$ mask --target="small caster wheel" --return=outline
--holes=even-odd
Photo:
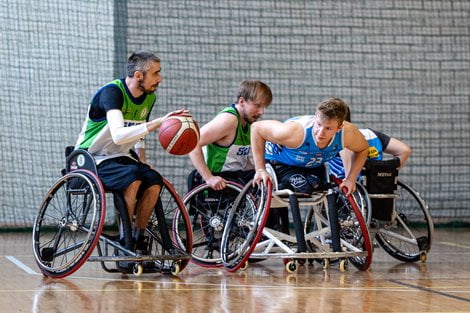
[[[247,261],[239,268],[243,271],[244,271],[248,268],[249,264],[249,262]]]
[[[133,275],[138,277],[142,275],[143,271],[143,268],[142,264],[138,263],[134,265],[133,270]]]
[[[323,259],[321,263],[322,263],[322,266],[324,270],[325,270],[329,269],[330,265],[330,260],[328,259]]]
[[[305,265],[306,261],[306,259],[298,259],[297,261],[299,265]]]
[[[424,251],[423,250],[420,254],[420,260],[423,264],[424,263],[427,261],[427,253]]]
[[[314,261],[314,259],[308,259],[308,263],[311,265],[313,265]]]
[[[297,269],[297,266],[296,261],[292,260],[293,261],[289,261],[286,265],[286,270],[290,273],[295,273]]]
[[[340,272],[344,272],[346,271],[348,266],[347,261],[346,259],[341,259],[341,262],[340,260],[339,266]]]
[[[171,274],[175,276],[179,274],[181,269],[180,266],[179,262],[176,262],[172,264],[171,269]]]

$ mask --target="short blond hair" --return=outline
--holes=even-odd
[[[338,98],[327,98],[322,101],[317,105],[316,110],[316,115],[323,119],[332,119],[337,120],[340,125],[344,122],[347,116],[348,112],[348,105],[342,100]]]

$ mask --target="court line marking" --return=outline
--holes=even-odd
[[[180,285],[186,285],[186,288],[181,286],[166,288],[157,288],[160,290],[172,291],[173,290],[200,290],[238,290],[236,289],[244,290],[247,288],[261,288],[269,290],[274,290],[287,288],[285,285],[279,286],[267,286],[237,285],[233,286],[229,284],[221,286],[222,284],[185,282],[159,282],[159,284],[166,285],[171,285],[175,284]],[[291,288],[298,290],[332,290],[355,291],[372,290],[377,291],[400,292],[407,291],[398,287],[358,287],[334,287],[294,286],[288,286]],[[417,286],[409,284],[396,280],[388,280],[399,285],[412,288],[418,291],[425,291],[437,294],[466,302],[470,302],[470,299],[465,298],[453,295],[443,292],[424,287]],[[73,280],[81,279],[90,280],[141,282],[151,282],[155,283],[155,281],[143,280],[103,278],[80,276],[68,277]],[[13,256],[6,256],[4,257],[30,275],[37,275],[41,275]],[[215,288],[190,288],[191,285],[213,285]],[[117,290],[120,291],[133,290],[136,288],[124,288]],[[155,290],[155,288],[143,288],[143,290]],[[467,292],[461,290],[455,292]],[[0,290],[0,292],[5,292],[5,290]]]
[[[38,275],[40,274],[38,273],[23,263],[13,256],[5,256],[5,258],[6,258],[14,264],[19,267],[24,271],[29,274]]]
[[[415,289],[424,291],[441,295],[447,297],[466,302],[470,302],[470,299],[461,297],[446,293],[447,292],[438,291],[430,288],[418,286],[410,284],[397,280],[391,279],[390,282],[395,283],[400,285],[409,287]]]
[[[470,249],[470,246],[466,245],[457,244],[452,242],[440,241],[441,242],[437,242],[440,244],[450,246],[463,248],[468,249]]]

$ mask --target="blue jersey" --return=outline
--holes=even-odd
[[[338,132],[335,135],[329,144],[325,148],[321,149],[317,147],[313,134],[314,116],[310,115],[308,116],[301,116],[288,119],[286,122],[295,121],[301,124],[304,128],[304,138],[300,146],[294,148],[290,148],[270,142],[266,142],[265,151],[265,159],[275,161],[288,165],[303,167],[308,168],[318,167],[332,159],[343,149],[343,133],[342,129]]]
[[[380,132],[369,129],[360,129],[361,133],[363,134],[369,145],[367,158],[374,160],[382,160],[383,156],[383,151],[387,146],[390,140],[390,137]],[[338,156],[332,160],[328,163],[329,167],[331,173],[338,177],[342,179],[345,177],[344,169],[342,159]]]

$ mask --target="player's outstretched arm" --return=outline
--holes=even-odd
[[[388,153],[400,159],[400,168],[404,167],[407,161],[411,155],[412,154],[412,150],[410,146],[409,146],[405,143],[397,139],[392,137],[389,142],[387,146],[384,150],[385,153]]]
[[[345,166],[345,178],[340,186],[341,187],[345,187],[347,190],[347,194],[354,192],[357,178],[364,164],[368,154],[368,148],[369,146],[366,140],[362,134],[356,126],[350,123],[345,123],[343,130],[344,132],[344,147],[352,152],[347,154],[350,159],[350,162],[344,161],[346,164],[350,164],[350,166]],[[342,158],[346,155],[342,154]]]
[[[266,183],[270,178],[265,169],[265,161],[264,157],[266,140],[267,141],[292,148],[294,148],[300,145],[303,139],[303,127],[298,122],[290,122],[284,123],[274,120],[264,120],[252,124],[251,131],[251,140],[252,150],[256,171],[254,181],[257,184],[262,181]]]

